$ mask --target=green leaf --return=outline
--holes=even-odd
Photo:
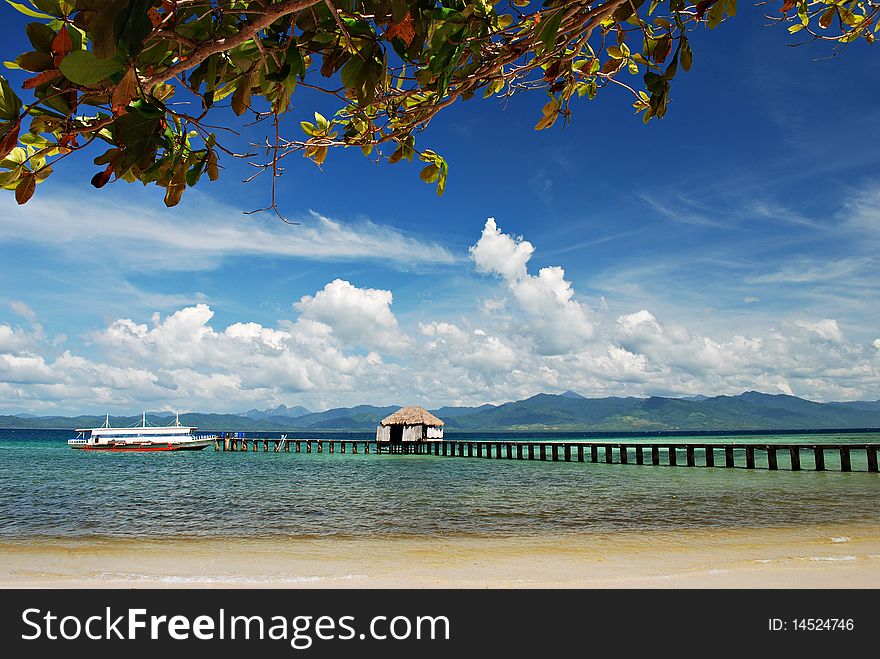
[[[682,46],[680,56],[680,60],[683,71],[690,71],[691,67],[692,67],[693,57],[692,51],[690,47],[689,43],[686,39]]]
[[[0,120],[7,121],[13,121],[17,120],[21,112],[22,102],[12,89],[6,79],[0,76]]]
[[[163,115],[161,111],[154,113],[136,111],[120,116],[115,125],[120,144],[123,149],[124,157],[122,165],[117,171],[120,177],[129,171],[134,164],[154,145],[154,140],[158,139],[157,132]],[[137,102],[131,105],[135,106]]]
[[[27,24],[26,28],[26,33],[30,42],[35,50],[45,53],[50,53],[52,42],[55,37],[55,31],[47,25],[43,23],[32,22]]]
[[[21,13],[34,18],[38,18],[51,20],[53,17],[50,15],[38,12],[31,9],[24,5],[14,2],[10,0],[6,0],[8,4],[14,8]]]
[[[61,17],[66,16],[66,12],[62,8],[58,0],[30,0],[30,2],[40,10],[54,16]]]
[[[544,46],[544,53],[552,51],[555,46],[556,39],[564,12],[560,9],[553,14],[545,23],[539,35],[539,40],[543,42]]]
[[[236,87],[232,98],[231,105],[234,112],[237,116],[242,115],[250,106],[252,80],[250,75],[245,75],[241,80]]]
[[[144,40],[152,30],[152,24],[147,13],[152,4],[152,0],[131,0],[120,9],[113,24],[114,35],[119,45],[131,56],[136,55],[140,52]]]
[[[82,1],[78,0],[77,8],[82,10],[86,9],[97,12],[89,25],[89,33],[92,51],[98,59],[112,57],[116,54],[117,46],[117,41],[114,30],[114,23],[117,17],[123,9],[128,4],[128,0],[94,0],[102,2],[100,6],[93,7],[89,5],[81,6]]]
[[[709,29],[714,29],[720,23],[723,18],[724,12],[724,0],[717,0],[708,11],[708,25]]]
[[[76,51],[67,55],[61,63],[60,70],[67,79],[76,84],[84,86],[94,86],[126,68],[124,62],[114,58],[99,59],[89,51]]]
[[[432,163],[423,168],[420,174],[420,179],[427,183],[432,183],[436,182],[439,176],[440,172],[440,167],[437,165]]]

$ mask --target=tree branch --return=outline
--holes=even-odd
[[[158,73],[143,80],[144,85],[149,87],[173,78],[197,66],[210,56],[236,47],[257,36],[259,32],[281,17],[301,11],[311,6],[323,2],[323,0],[285,0],[267,6],[263,14],[242,26],[239,32],[229,37],[202,43],[195,48],[188,58]]]

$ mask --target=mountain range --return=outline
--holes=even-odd
[[[655,396],[647,398],[625,397],[587,398],[573,392],[558,394],[539,394],[520,401],[474,407],[442,407],[431,411],[446,422],[446,431],[650,431],[880,428],[880,401],[866,401],[818,403],[793,396],[750,391],[736,396],[673,398]],[[380,420],[397,409],[398,405],[381,407],[366,405],[312,412],[305,408],[281,406],[235,414],[189,413],[179,415],[181,424],[197,426],[204,430],[277,431],[373,431]],[[0,416],[0,428],[87,428],[101,426],[104,416],[35,416],[23,414]],[[110,418],[112,425],[119,427],[140,422],[139,416]],[[171,413],[161,412],[146,416],[153,423],[167,426]]]

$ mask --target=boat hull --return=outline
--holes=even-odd
[[[118,443],[96,444],[71,445],[71,448],[86,451],[115,452],[156,452],[179,451],[192,451],[201,450],[212,444],[213,440],[173,443],[162,442],[140,443]]]

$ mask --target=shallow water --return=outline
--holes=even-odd
[[[336,536],[359,538],[408,537],[519,536],[565,533],[766,527],[799,527],[829,523],[880,524],[880,476],[864,472],[836,473],[829,453],[827,472],[679,468],[602,464],[353,454],[248,452],[86,453],[66,447],[69,431],[35,430],[0,430],[0,491],[5,505],[0,522],[0,539],[75,538],[234,538]],[[880,433],[849,435],[770,435],[716,438],[712,441],[746,441],[763,443],[880,442]],[[863,468],[864,457],[854,456],[853,469]],[[337,434],[333,436],[364,439],[364,434]]]

